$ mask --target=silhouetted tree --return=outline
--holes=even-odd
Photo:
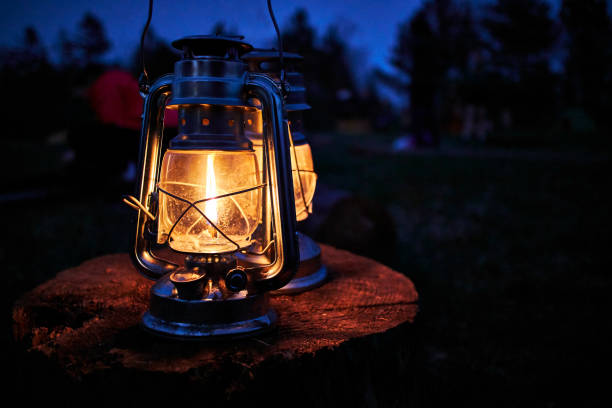
[[[390,101],[382,97],[380,90],[381,81],[379,72],[373,69],[367,76],[365,82],[365,90],[362,97],[362,105],[360,113],[366,114],[369,119],[371,125],[374,130],[383,131],[397,131],[400,127],[399,119],[395,110]]]
[[[489,35],[488,47],[492,60],[492,66],[501,77],[505,86],[496,90],[499,96],[515,114],[519,122],[531,124],[541,121],[542,117],[553,113],[555,105],[555,81],[549,66],[550,58],[558,39],[559,28],[551,16],[550,6],[545,0],[499,0],[489,8],[483,24]]]
[[[61,29],[58,34],[57,43],[56,45],[59,50],[60,58],[60,64],[65,67],[72,66],[76,64],[75,46],[67,31],[65,29]]]
[[[145,60],[146,66],[149,76],[149,80],[152,81],[163,75],[174,71],[174,64],[179,58],[179,52],[172,47],[169,43],[157,35],[153,27],[149,27],[145,43]],[[132,64],[132,70],[135,77],[138,78],[142,69],[140,58],[140,46],[133,53]]]
[[[612,79],[612,23],[607,11],[606,0],[563,0],[560,14],[565,30],[566,37],[567,57],[565,61],[566,87],[567,100],[570,104],[582,106],[601,119],[609,117],[606,112],[609,108]]]
[[[319,80],[323,88],[333,93],[333,108],[331,111],[335,113],[336,118],[348,118],[355,116],[357,108],[359,104],[359,95],[351,65],[350,54],[349,47],[342,35],[340,28],[336,25],[331,25],[327,30],[321,41],[321,50],[324,55],[324,59],[320,61]]]
[[[62,127],[63,123],[63,102],[67,93],[60,74],[48,61],[47,52],[36,30],[32,27],[27,27],[24,32],[20,46],[2,51],[0,57],[0,85],[10,97],[10,101],[6,109],[0,110],[0,121],[4,127],[3,136],[26,138],[42,138],[52,131]],[[28,107],[37,106],[35,117],[32,116],[33,110]]]
[[[42,64],[48,64],[47,55],[46,51],[43,45],[40,40],[39,36],[37,32],[33,27],[30,26],[25,29],[24,39],[24,43],[25,51],[28,55],[32,57],[35,62]]]
[[[41,70],[50,68],[46,50],[43,45],[37,32],[32,26],[25,28],[21,46],[16,48],[3,51],[3,59],[2,63],[4,69],[11,69],[17,71],[14,73],[22,77]]]
[[[329,128],[333,126],[337,118],[347,117],[354,113],[359,98],[351,68],[349,47],[338,26],[334,25],[330,26],[322,38],[317,38],[316,31],[309,22],[307,12],[299,8],[292,16],[287,30],[283,32],[283,44],[286,51],[298,53],[304,57],[302,68],[305,77],[307,89],[307,98],[313,109],[305,113],[305,122],[307,126],[314,128]]]
[[[302,9],[298,9],[291,17],[288,26],[289,28],[282,33],[284,46],[290,51],[306,56],[315,51],[316,31],[310,24],[306,10]]]
[[[490,7],[489,13],[484,19],[483,24],[491,36],[490,47],[496,66],[512,79],[520,81],[534,65],[547,60],[557,37],[557,30],[550,14],[550,5],[543,0],[498,0],[495,4]]]
[[[60,52],[60,64],[66,68],[71,67],[74,69],[95,66],[101,64],[100,58],[110,49],[111,44],[106,35],[105,29],[102,23],[97,17],[90,13],[86,13],[78,24],[76,30],[72,35],[62,28],[58,35],[57,46]]]
[[[396,72],[392,74],[381,74],[387,83],[393,84],[410,102],[413,129],[420,144],[437,144],[441,112],[445,93],[452,78],[464,76],[468,65],[470,55],[479,45],[478,37],[473,22],[470,9],[466,7],[460,7],[451,0],[431,0],[425,2],[412,18],[400,24],[391,60]]]
[[[90,13],[87,13],[79,23],[77,32],[74,39],[74,43],[81,56],[86,64],[93,62],[97,62],[101,56],[105,54],[109,50],[111,45],[106,36],[106,32],[102,23],[97,17]]]

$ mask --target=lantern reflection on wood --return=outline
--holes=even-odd
[[[175,66],[175,73],[157,79],[146,96],[141,137],[140,178],[138,184],[138,199],[129,196],[128,203],[139,209],[132,256],[135,265],[147,276],[158,280],[151,290],[150,308],[142,318],[145,329],[164,336],[184,338],[242,337],[270,328],[277,318],[268,305],[267,292],[285,286],[294,276],[299,260],[288,123],[283,112],[283,96],[274,81],[263,74],[249,73],[239,57],[253,48],[240,37],[194,36],[174,41],[173,45],[184,53]],[[251,101],[257,101],[263,115],[261,165],[244,131],[249,113],[256,110]],[[178,109],[179,134],[170,141],[168,150],[163,151],[163,114],[166,106]]]
[[[303,130],[302,112],[311,108],[306,102],[304,79],[299,66],[303,59],[300,55],[292,53],[283,53],[283,59],[287,85],[288,89],[285,102],[290,127],[291,161],[293,180],[294,197],[297,221],[304,221],[312,211],[312,202],[315,192],[317,177],[314,167],[311,149]],[[311,238],[299,232],[300,262],[300,267],[294,279],[286,286],[273,293],[278,294],[299,293],[313,288],[323,283],[327,277],[327,271],[321,260],[321,249]],[[241,57],[248,63],[249,71],[264,73],[273,79],[280,85],[280,79],[278,74],[281,70],[280,56],[277,50],[256,49]],[[262,121],[262,111],[258,109],[247,113],[246,134],[252,144],[259,158],[262,153],[263,138]]]

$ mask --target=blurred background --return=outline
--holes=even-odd
[[[412,278],[422,298],[418,323],[424,351],[419,400],[426,406],[460,401],[480,406],[601,406],[606,402],[607,377],[599,375],[610,355],[610,216],[610,155],[612,120],[612,3],[601,0],[393,0],[383,2],[297,1],[274,2],[286,51],[301,53],[310,106],[304,121],[319,176],[313,214],[299,227],[319,241],[375,258]],[[131,209],[121,204],[121,195],[134,191],[141,106],[136,79],[140,73],[138,42],[147,14],[148,1],[28,1],[0,4],[0,83],[4,92],[0,199],[3,232],[0,259],[4,272],[5,348],[11,352],[10,309],[18,296],[61,271],[94,256],[128,250]],[[256,47],[273,47],[277,43],[264,1],[158,1],[144,49],[148,70],[153,78],[172,71],[178,55],[168,44],[178,37],[194,34],[241,34]],[[7,352],[5,366],[21,391],[19,353]]]

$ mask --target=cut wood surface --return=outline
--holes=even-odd
[[[162,340],[139,329],[140,318],[148,306],[149,290],[153,283],[136,272],[127,254],[101,256],[59,273],[56,277],[27,293],[15,303],[13,314],[15,339],[23,346],[24,364],[29,364],[27,381],[46,384],[41,400],[58,398],[71,403],[110,403],[120,393],[122,401],[168,403],[203,401],[228,404],[264,402],[270,406],[292,397],[292,405],[332,405],[338,402],[350,402],[360,406],[402,403],[412,399],[409,382],[413,374],[409,369],[416,363],[414,321],[417,311],[418,295],[412,282],[405,276],[372,260],[322,244],[323,261],[330,269],[330,279],[321,288],[298,295],[271,297],[271,303],[280,318],[275,330],[250,339],[209,343]]]

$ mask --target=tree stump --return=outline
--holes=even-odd
[[[322,245],[323,260],[330,270],[330,280],[318,289],[298,295],[272,297],[271,302],[279,316],[277,329],[251,339],[210,343],[169,341],[155,337],[141,330],[138,323],[147,307],[151,282],[137,273],[126,254],[107,255],[90,260],[77,267],[63,271],[54,278],[29,292],[16,302],[13,312],[14,338],[22,346],[20,387],[25,398],[47,404],[54,400],[64,405],[153,404],[207,404],[211,406],[235,406],[247,404],[274,406],[323,406],[351,404],[355,406],[407,406],[415,398],[414,383],[419,355],[413,322],[417,312],[417,291],[408,278],[372,260],[345,251]]]

